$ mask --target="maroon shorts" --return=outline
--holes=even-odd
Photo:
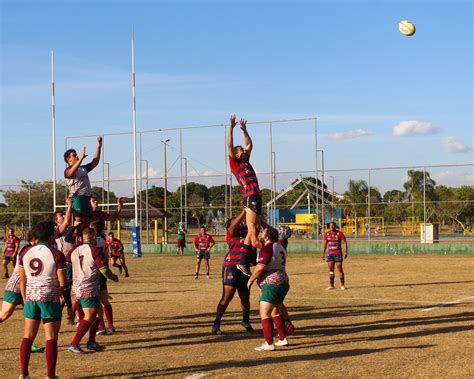
[[[187,247],[186,246],[186,240],[184,239],[178,239],[177,244],[178,248],[182,247],[183,248]]]
[[[117,251],[112,251],[111,254],[112,257],[122,258],[123,256],[123,252]]]

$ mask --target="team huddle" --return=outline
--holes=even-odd
[[[115,333],[112,308],[106,280],[118,281],[118,276],[112,272],[109,266],[117,268],[120,274],[129,277],[122,242],[111,233],[106,236],[106,221],[116,221],[124,202],[118,198],[117,212],[110,214],[99,210],[97,200],[93,197],[88,173],[99,164],[103,138],[99,137],[97,150],[91,163],[83,165],[86,154],[85,147],[79,157],[73,148],[65,152],[64,159],[68,166],[64,174],[69,192],[66,211],[56,211],[49,221],[40,222],[28,232],[27,245],[20,250],[20,241],[10,229],[3,251],[4,278],[8,280],[4,293],[0,322],[7,321],[18,305],[23,304],[24,332],[20,348],[20,378],[28,378],[30,354],[35,351],[45,351],[48,378],[55,378],[58,349],[58,339],[63,311],[66,307],[68,324],[76,326],[77,330],[67,349],[71,353],[82,354],[81,342],[87,334],[86,350],[98,352],[106,348],[95,340],[98,335]],[[260,289],[259,306],[264,343],[254,349],[258,351],[270,351],[289,344],[287,337],[293,334],[295,328],[283,303],[290,287],[286,266],[288,240],[292,232],[287,228],[276,229],[266,223],[262,216],[262,201],[257,176],[250,162],[253,145],[246,126],[246,120],[241,119],[239,125],[244,137],[245,146],[234,146],[233,131],[237,124],[235,114],[229,119],[228,152],[231,170],[242,189],[242,211],[226,223],[226,240],[229,248],[222,266],[222,296],[218,303],[211,333],[221,335],[221,321],[229,304],[237,291],[242,307],[242,326],[249,332],[254,330],[250,321],[250,290],[255,282]],[[324,235],[323,258],[327,260],[330,272],[330,289],[334,289],[334,266],[339,270],[342,289],[346,289],[342,267],[342,244],[345,243],[345,258],[347,258],[347,244],[344,236],[332,222],[329,231]],[[202,260],[206,260],[206,276],[209,280],[209,267],[210,252],[216,241],[202,226],[193,243],[196,256],[195,280],[199,278]],[[177,254],[183,254],[186,242],[184,225],[179,225]],[[45,347],[33,344],[42,320],[45,334]],[[10,261],[14,267],[12,274],[7,271]],[[274,328],[279,338],[274,342]]]

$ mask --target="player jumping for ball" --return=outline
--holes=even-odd
[[[74,218],[74,225],[82,229],[88,226],[93,216],[93,212],[90,201],[92,194],[92,190],[88,174],[92,170],[99,164],[102,146],[102,137],[98,137],[98,145],[93,160],[86,165],[82,165],[83,161],[87,156],[85,147],[83,147],[81,155],[78,157],[76,150],[72,149],[67,150],[64,154],[64,159],[68,166],[65,170],[64,175],[68,188],[69,196],[72,200],[72,210]]]
[[[262,218],[262,201],[256,173],[249,161],[253,147],[252,141],[248,133],[246,125],[247,121],[244,119],[240,119],[239,124],[244,136],[245,148],[239,145],[234,146],[233,135],[233,130],[236,125],[236,115],[230,116],[230,125],[228,139],[228,151],[230,166],[233,173],[241,187],[242,195],[243,199],[242,204],[246,212],[245,217],[248,230],[245,243],[250,245],[254,248],[260,248],[261,244],[257,237],[259,227],[263,225],[266,226]],[[251,273],[247,265],[241,263],[236,267],[250,277]]]

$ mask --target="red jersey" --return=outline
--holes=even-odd
[[[240,186],[242,191],[242,195],[244,198],[261,192],[259,188],[257,177],[255,172],[250,162],[238,160],[237,158],[233,158],[229,157],[230,167],[232,172],[236,178]]]
[[[4,255],[4,256],[9,257],[10,257],[14,256],[16,251],[17,251],[17,246],[19,245],[20,241],[21,240],[17,237],[13,235],[11,236],[9,235],[6,240],[5,244],[6,248]]]
[[[124,248],[122,242],[118,239],[114,238],[111,240],[107,240],[106,243],[106,247],[112,256],[122,256]]]
[[[207,250],[210,246],[211,244],[215,244],[215,242],[212,236],[206,233],[203,235],[199,234],[195,237],[194,241],[194,245],[201,251],[202,250]]]
[[[324,241],[328,242],[327,243],[328,254],[341,254],[342,252],[342,243],[345,239],[345,238],[344,234],[340,231],[338,230],[334,230],[336,231],[329,231],[325,233],[324,237]]]
[[[100,210],[97,210],[93,212],[93,217],[94,221],[109,221],[110,217],[110,214],[106,212],[104,212]]]

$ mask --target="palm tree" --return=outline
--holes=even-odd
[[[351,179],[348,184],[348,190],[344,194],[344,198],[354,213],[354,217],[356,217],[358,213],[364,213],[363,211],[367,196],[368,192],[368,186],[366,180],[353,180]]]
[[[434,190],[436,183],[433,179],[430,178],[430,174],[426,171],[412,170],[408,170],[408,179],[403,185],[405,192],[406,197],[411,201],[412,205],[412,216],[414,219],[415,209],[415,204],[414,204],[417,199],[423,198],[423,193],[426,192],[426,197],[430,199],[434,198],[435,194]]]

